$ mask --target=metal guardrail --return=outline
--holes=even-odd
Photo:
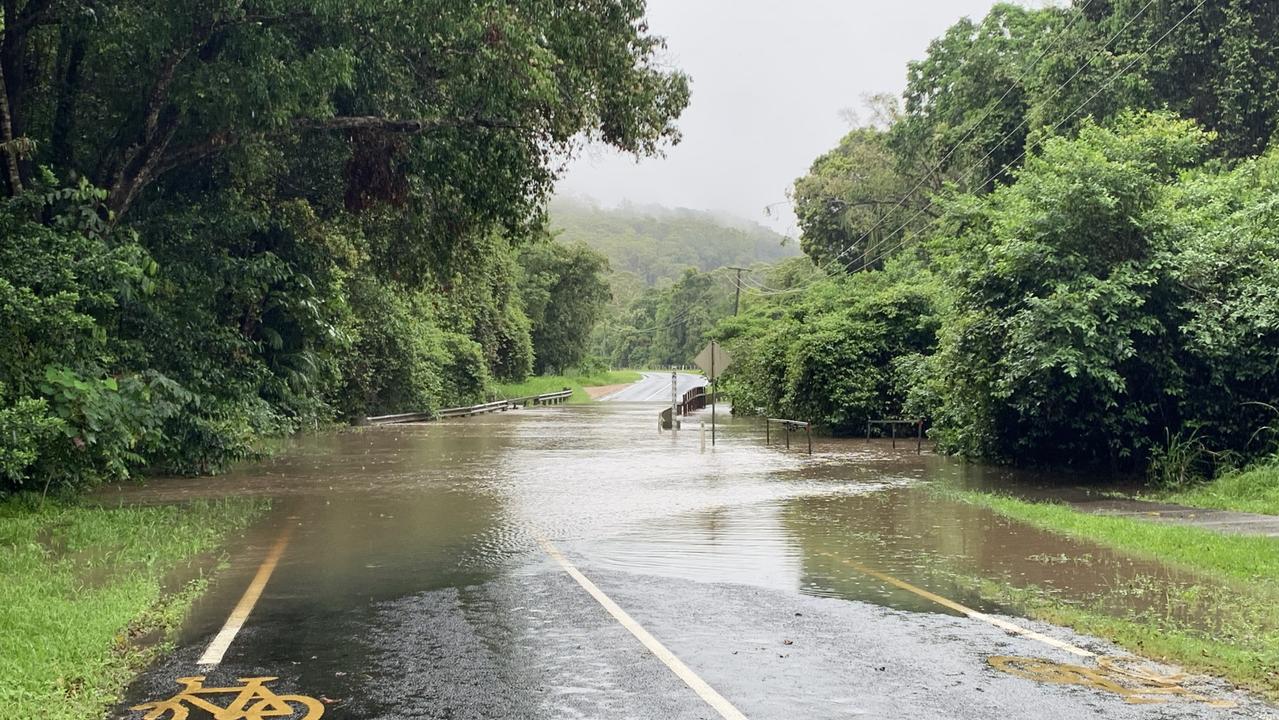
[[[790,436],[792,432],[796,432],[801,429],[806,433],[807,440],[808,455],[812,455],[811,423],[803,421],[775,418],[766,418],[766,445],[771,445],[771,426],[774,422],[780,424],[784,432],[786,449],[790,449]]]
[[[505,399],[478,405],[444,409],[433,413],[425,412],[397,414],[365,418],[368,424],[381,425],[426,422],[438,419],[465,417],[509,410],[513,408],[534,405],[560,404],[567,401],[574,393],[570,388],[558,392],[512,399]]]
[[[922,449],[924,420],[920,418],[912,418],[908,419],[868,419],[867,423],[866,440],[870,442],[873,426],[888,426],[891,431],[892,447],[896,450],[898,437],[896,428],[900,425],[911,426],[915,428],[916,449],[918,454],[922,454]],[[903,439],[909,439],[909,435],[905,435]]]

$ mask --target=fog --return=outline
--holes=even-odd
[[[816,156],[833,147],[850,128],[844,109],[854,109],[864,117],[862,97],[878,92],[900,93],[905,87],[908,61],[924,57],[930,41],[963,16],[980,17],[995,3],[990,0],[898,0],[889,3],[845,0],[649,0],[649,19],[653,31],[669,39],[668,61],[692,76],[692,103],[680,122],[684,140],[662,157],[635,162],[634,157],[590,147],[572,160],[557,189],[561,195],[590,197],[607,206],[625,201],[727,212],[762,223],[791,236],[797,234],[794,216],[785,200],[787,187],[806,171]],[[764,214],[773,205],[773,218]]]

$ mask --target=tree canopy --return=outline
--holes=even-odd
[[[675,122],[689,100],[688,79],[662,60],[663,39],[648,32],[642,0],[468,2],[212,0],[179,5],[85,0],[12,0],[0,18],[0,225],[4,227],[0,301],[8,344],[0,352],[0,491],[40,484],[72,486],[127,474],[141,465],[193,472],[214,470],[253,452],[259,437],[385,411],[428,410],[484,398],[493,380],[515,379],[573,356],[581,342],[566,350],[553,341],[557,322],[589,321],[601,298],[598,261],[546,265],[518,248],[545,235],[545,204],[560,162],[584,142],[601,142],[637,155],[654,154],[680,139]],[[557,297],[584,297],[572,317],[528,316],[548,286]]]

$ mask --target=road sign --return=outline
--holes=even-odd
[[[732,364],[732,357],[717,343],[713,341],[701,351],[693,362],[706,373],[706,377],[712,381],[717,380],[724,370]]]

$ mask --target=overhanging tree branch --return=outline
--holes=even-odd
[[[294,120],[286,129],[268,132],[234,134],[230,132],[216,133],[203,141],[170,150],[156,167],[154,175],[159,176],[169,171],[213,156],[253,137],[278,137],[294,131],[338,132],[347,131],[375,131],[406,134],[420,134],[436,129],[466,127],[475,127],[489,129],[522,129],[521,124],[486,118],[437,118],[402,120],[373,116],[340,116],[329,118],[311,118]]]

